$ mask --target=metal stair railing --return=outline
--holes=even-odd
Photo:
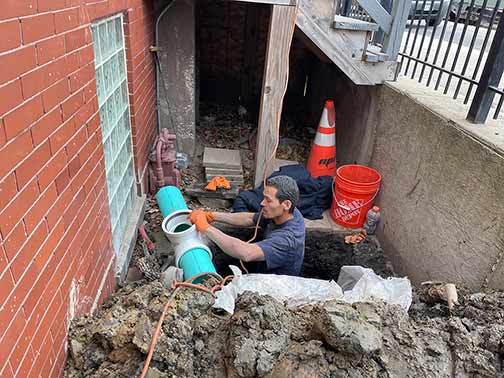
[[[369,22],[374,21],[379,27],[384,36],[383,43],[381,51],[388,55],[388,60],[397,60],[399,50],[403,33],[405,29],[411,5],[411,0],[397,0],[393,2],[391,11],[386,10],[378,0],[336,0],[335,5],[336,14]],[[381,40],[381,37],[374,36],[373,41]],[[390,4],[389,0],[383,2],[386,6]]]

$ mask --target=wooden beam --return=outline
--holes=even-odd
[[[378,31],[379,27],[378,24],[342,16],[336,15],[335,14],[334,19],[332,26],[335,29],[351,30],[364,31]]]
[[[269,28],[261,98],[261,104],[259,118],[256,151],[255,188],[260,185],[265,173],[266,165],[272,154],[277,140],[284,95],[287,83],[286,81],[289,62],[289,55],[292,38],[292,34],[296,19],[296,11],[295,7],[277,5],[273,5]]]
[[[331,59],[308,37],[305,33],[298,28],[297,28],[295,32],[295,37],[302,43],[321,61],[327,63],[333,63]]]
[[[301,0],[297,20],[297,27],[312,41],[314,45],[330,59],[334,63],[357,85],[373,85],[388,80],[393,80],[395,76],[395,67],[390,67],[388,62],[377,64],[368,63],[362,60],[366,49],[366,40],[367,36],[365,31],[352,31],[336,30],[331,27],[332,16],[330,20],[318,19],[313,17],[314,11],[311,2]],[[395,62],[389,62],[395,64]]]

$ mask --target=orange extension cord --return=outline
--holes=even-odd
[[[167,311],[174,301],[176,295],[181,288],[186,287],[206,292],[215,297],[215,292],[222,289],[226,283],[233,279],[233,275],[226,276],[225,278],[216,273],[210,272],[205,272],[194,276],[182,282],[173,282],[171,287],[173,291],[164,307],[152,338],[148,353],[140,378],[145,378],[147,374],[154,351],[164,318]],[[276,154],[278,148],[280,136],[280,128],[281,110],[281,106],[275,120],[277,124],[275,145],[269,158],[266,163],[263,181],[263,187],[265,187],[268,169]],[[191,283],[197,279],[205,276],[210,276],[217,279],[219,282],[210,289],[198,284]],[[287,90],[289,77],[289,54],[287,54],[285,65],[287,67],[284,85],[284,90],[282,96],[282,104]],[[256,223],[253,237],[248,242],[252,242],[257,236],[259,225],[262,215],[261,209]],[[294,34],[298,12],[298,3],[296,7],[294,20],[291,31],[291,43]],[[245,267],[242,260],[240,260],[241,268],[247,273],[249,272]]]

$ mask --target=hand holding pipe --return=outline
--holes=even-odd
[[[188,218],[196,227],[199,232],[203,233],[210,227],[209,222],[207,217],[207,213],[201,210],[193,210],[188,216]]]

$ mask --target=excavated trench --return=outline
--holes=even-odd
[[[408,313],[398,307],[380,302],[349,304],[333,301],[292,310],[270,297],[247,292],[238,297],[234,315],[212,308],[213,298],[207,293],[185,288],[177,295],[175,304],[169,308],[160,333],[148,374],[148,378],[237,377],[266,377],[270,378],[315,377],[333,378],[348,377],[386,377],[393,378],[416,377],[466,378],[473,377],[504,377],[501,360],[504,353],[504,294],[499,292],[485,294],[460,291],[459,304],[451,314],[444,303],[429,304],[423,291],[415,291],[413,303]],[[163,307],[171,293],[156,280],[149,282],[142,280],[130,283],[115,294],[95,316],[75,319],[70,329],[69,348],[70,354],[65,372],[67,378],[85,377],[100,378],[138,377],[149,348],[150,341]],[[376,239],[370,238],[355,247],[343,244],[343,237],[320,231],[308,231],[302,276],[336,280],[342,265],[357,264],[372,268],[384,277],[394,274]],[[216,266],[220,272],[226,274],[223,255],[214,248]],[[246,231],[234,235],[246,239],[250,237]],[[209,287],[215,283],[210,279],[204,283]]]
[[[344,235],[324,230],[316,230],[310,229],[306,231],[305,252],[301,273],[303,277],[337,281],[341,267],[345,265],[359,265],[372,269],[379,275],[383,277],[393,276],[394,272],[391,264],[385,255],[378,241],[375,236],[370,236],[361,243],[357,245],[344,244]],[[232,273],[227,267],[228,259],[222,251],[215,245],[210,245],[214,255],[214,263],[219,273],[226,275]],[[245,241],[249,240],[253,235],[253,230],[244,231],[231,228],[222,228],[225,233]],[[259,233],[258,238],[262,237]]]

